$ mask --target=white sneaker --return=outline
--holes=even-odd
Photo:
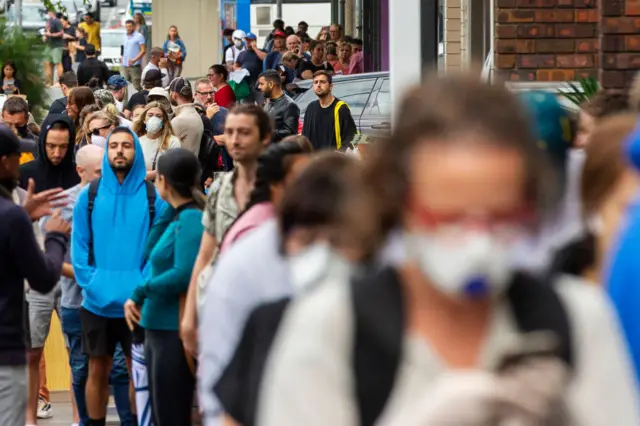
[[[40,398],[38,402],[37,417],[39,419],[47,419],[53,417],[53,411],[52,407],[50,403],[41,398]]]

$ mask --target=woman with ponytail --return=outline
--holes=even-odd
[[[295,136],[286,139],[279,143],[270,145],[259,158],[254,189],[251,194],[250,199],[244,211],[229,228],[222,241],[220,253],[224,252],[236,241],[249,232],[275,216],[277,206],[282,198],[285,188],[297,175],[306,162],[308,154],[312,152],[311,143],[303,136]]]
[[[165,210],[150,232],[145,253],[150,272],[148,279],[135,289],[130,299],[125,304],[125,317],[130,328],[139,325],[145,329],[145,354],[154,426],[191,426],[191,412],[195,383],[193,359],[185,353],[179,334],[179,321],[193,266],[197,256],[203,229],[201,222],[205,198],[199,189],[200,167],[198,158],[187,149],[177,148],[158,158],[156,185],[158,193],[171,207]]]

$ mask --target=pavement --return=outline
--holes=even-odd
[[[71,394],[65,390],[60,392],[51,392],[51,402],[53,410],[53,417],[49,419],[39,420],[38,423],[39,426],[70,426],[73,422],[73,415],[70,400]],[[109,405],[107,421],[107,425],[111,426],[120,424],[112,399]]]

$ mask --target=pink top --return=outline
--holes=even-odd
[[[243,214],[228,230],[223,239],[220,249],[220,254],[226,250],[250,231],[258,227],[268,220],[274,218],[276,214],[275,208],[271,202],[264,202],[255,205]]]

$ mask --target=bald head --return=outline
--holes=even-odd
[[[287,37],[286,42],[286,46],[288,51],[293,52],[297,52],[301,42],[300,38],[296,35],[291,35]]]
[[[104,149],[95,145],[89,144],[79,149],[76,155],[76,168],[81,180],[81,184],[85,185],[89,183],[93,180],[101,177],[102,162],[104,154]]]

